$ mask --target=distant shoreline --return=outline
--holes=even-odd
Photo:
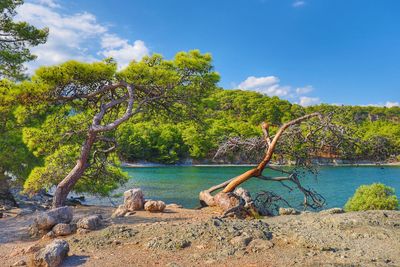
[[[120,165],[123,167],[131,168],[154,167],[250,167],[258,165],[256,164],[170,164],[150,163],[152,162],[146,163],[134,163],[124,162]],[[321,166],[344,167],[368,167],[391,166],[400,166],[400,162],[386,163],[363,163],[342,163],[338,164],[332,163],[319,163],[315,165]],[[271,164],[271,166],[277,166],[288,167],[294,165],[287,165]]]

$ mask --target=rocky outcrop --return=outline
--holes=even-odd
[[[166,207],[166,204],[162,201],[149,200],[148,202],[147,200],[144,206],[144,208],[146,211],[153,212],[163,212]]]
[[[68,243],[64,240],[54,240],[53,242],[49,244],[45,247],[34,254],[33,259],[32,257],[30,266],[39,266],[54,267],[59,266],[62,262],[67,256],[69,251],[69,247]]]
[[[120,217],[124,217],[128,212],[128,211],[125,207],[125,205],[119,205],[118,207],[113,213],[111,217],[114,218]]]
[[[129,211],[141,210],[144,208],[144,204],[145,200],[144,199],[144,195],[141,189],[139,188],[134,188],[124,192],[124,207]]]

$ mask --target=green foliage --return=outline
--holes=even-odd
[[[381,183],[376,183],[369,185],[363,185],[358,188],[355,193],[353,197],[351,197],[345,205],[345,211],[354,211],[377,210],[394,210],[398,209],[399,203],[395,193],[394,189],[385,185]]]
[[[29,47],[38,45],[47,41],[48,29],[38,29],[31,25],[25,22],[14,22],[13,18],[16,14],[15,10],[18,6],[22,5],[24,1],[20,0],[2,0],[0,3],[0,33],[1,31],[0,40],[0,78],[20,79],[24,78],[23,72],[24,70],[23,63],[37,58],[29,52]]]
[[[48,189],[57,184],[71,171],[79,157],[81,144],[85,141],[94,116],[100,110],[101,104],[112,100],[117,95],[123,96],[126,92],[121,88],[116,88],[110,91],[101,91],[102,86],[122,80],[133,84],[135,98],[134,103],[136,109],[142,102],[142,112],[131,118],[131,122],[138,122],[133,124],[122,124],[120,129],[98,133],[94,142],[86,170],[75,186],[73,191],[105,195],[127,180],[127,176],[120,170],[118,157],[115,152],[109,152],[110,140],[116,138],[119,143],[118,149],[123,158],[129,160],[146,159],[166,163],[173,163],[184,157],[191,147],[195,147],[196,143],[187,146],[183,144],[184,131],[174,125],[173,121],[183,121],[197,113],[201,99],[215,89],[215,84],[219,79],[218,74],[212,71],[211,56],[195,51],[178,53],[173,60],[165,60],[159,54],[144,58],[139,62],[134,61],[121,72],[117,72],[117,66],[113,60],[107,59],[101,62],[89,63],[71,61],[55,66],[39,68],[30,81],[22,82],[17,86],[18,96],[22,105],[15,112],[16,118],[25,125],[23,129],[23,141],[35,156],[44,158],[44,165],[35,167],[24,184],[25,191],[36,191],[42,188]],[[123,103],[106,112],[101,123],[106,124],[114,121],[125,112],[127,104]],[[170,123],[155,123],[155,122],[169,119]]]

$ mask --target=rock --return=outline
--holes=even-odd
[[[11,266],[23,266],[27,265],[26,261],[22,260],[20,260],[16,262]]]
[[[70,223],[73,217],[72,208],[68,207],[69,206],[65,206],[63,207],[56,208],[46,212],[40,214],[35,218],[34,223],[39,230],[47,230],[51,229],[54,225],[61,223]]]
[[[144,208],[146,211],[153,212],[163,212],[166,206],[166,205],[163,201],[159,201],[151,200],[145,203]]]
[[[336,208],[338,207],[334,208],[323,210],[318,213],[322,214],[337,214],[344,213],[344,210],[341,208]]]
[[[225,212],[226,211],[238,206],[240,202],[240,198],[235,194],[229,193],[224,193],[220,192],[214,196],[215,201],[218,207],[222,208]]]
[[[230,240],[230,242],[234,247],[238,247],[241,248],[245,247],[249,244],[252,239],[248,234],[244,233],[242,235],[238,236],[235,237]]]
[[[3,218],[3,214],[4,213],[0,212],[0,218]]]
[[[85,217],[80,219],[77,223],[77,227],[80,228],[91,230],[95,230],[99,228],[101,225],[101,221],[102,217],[99,215],[90,215],[92,216]]]
[[[144,206],[144,196],[142,190],[139,188],[134,188],[124,192],[124,204],[125,208],[129,211],[142,210]]]
[[[259,252],[272,248],[274,245],[271,241],[267,240],[259,239],[255,239],[251,241],[248,246],[248,249],[253,252]]]
[[[49,231],[44,237],[43,235],[43,239],[52,239],[56,237],[55,233],[53,231]]]
[[[128,211],[125,207],[124,205],[119,205],[117,209],[113,212],[112,216],[111,216],[112,218],[121,217],[125,216],[125,215]]]
[[[293,208],[279,208],[279,215],[295,215],[300,214],[300,212]]]
[[[76,227],[74,227],[70,224],[61,223],[56,225],[55,225],[52,230],[54,232],[55,236],[64,236],[72,234],[76,229],[73,229]]]
[[[31,265],[36,266],[42,266],[55,267],[60,265],[65,258],[66,258],[69,251],[69,247],[68,243],[64,240],[62,240],[58,239],[49,244],[44,248],[40,250],[36,253],[35,254],[32,259]]]

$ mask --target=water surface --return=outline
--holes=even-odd
[[[123,170],[129,174],[130,179],[127,184],[112,193],[121,193],[130,188],[135,187],[140,187],[144,192],[146,198],[157,199],[163,200],[167,203],[177,203],[182,205],[187,208],[199,207],[198,194],[200,191],[222,182],[232,177],[239,175],[250,168],[241,166],[217,167],[169,166],[167,167],[145,167],[123,168]],[[341,167],[320,167],[319,174],[317,178],[312,175],[308,175],[302,179],[303,184],[314,189],[325,197],[326,201],[326,208],[333,207],[343,207],[349,197],[353,195],[356,188],[363,184],[370,184],[376,182],[380,182],[395,188],[397,196],[400,197],[400,167],[396,166],[372,167],[347,167]],[[302,195],[295,189],[292,193],[278,182],[269,182],[253,178],[243,184],[242,187],[246,188],[254,195],[258,192],[264,190],[273,191],[285,197],[294,207],[302,202]],[[94,204],[111,205],[109,199],[105,198],[88,197],[87,203]],[[111,198],[116,205],[122,203],[122,197]],[[278,176],[282,174],[266,170],[263,175],[273,175]]]

